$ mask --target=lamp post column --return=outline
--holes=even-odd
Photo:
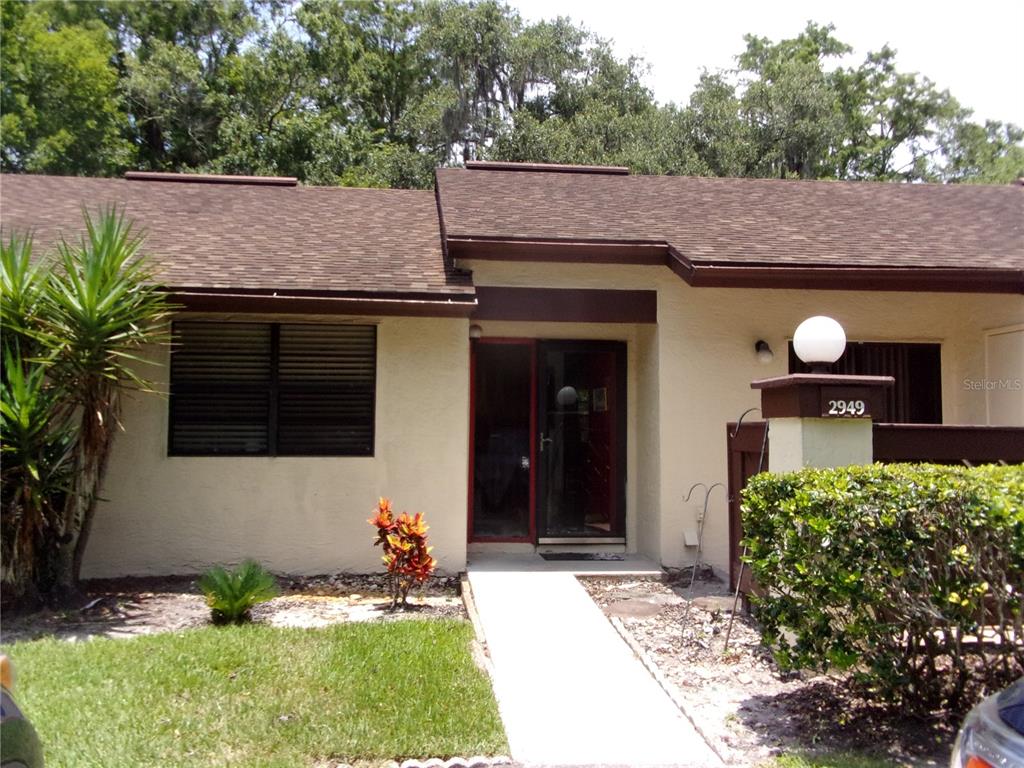
[[[884,390],[894,384],[894,378],[887,376],[856,376],[817,374],[794,374],[751,382],[751,387],[761,391],[761,412],[768,421],[770,445],[768,470],[772,472],[787,472],[809,467],[822,468],[871,463],[873,459],[872,419],[884,413]]]

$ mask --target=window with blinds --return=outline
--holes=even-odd
[[[173,455],[323,455],[373,456],[376,364],[376,326],[186,321],[175,323],[171,363],[169,452]]]
[[[883,422],[904,423],[942,423],[941,370],[941,345],[932,343],[859,342],[851,341],[838,361],[830,367],[832,373],[847,375],[877,375],[894,376],[894,386],[886,390],[885,413],[875,420]],[[811,369],[797,357],[790,341],[789,346],[789,373],[808,373]]]

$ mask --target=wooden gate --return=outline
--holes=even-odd
[[[730,565],[729,569],[730,589],[735,589],[737,575],[739,571],[741,550],[740,543],[743,535],[740,507],[740,494],[750,477],[761,471],[767,470],[768,464],[767,421],[727,423],[729,520]],[[745,594],[749,583],[749,571],[744,569],[743,590]]]

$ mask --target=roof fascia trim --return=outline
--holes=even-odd
[[[692,287],[940,292],[1024,294],[1024,270],[1012,269],[829,266],[825,265],[805,266],[750,264],[695,263],[670,244],[663,241],[570,240],[458,236],[448,238],[452,256],[463,259],[642,265],[665,265]]]
[[[1024,270],[1006,269],[976,269],[897,267],[858,267],[731,265],[707,265],[697,264],[688,282],[695,287],[882,291],[1024,294]]]
[[[169,301],[183,311],[200,312],[232,312],[298,314],[378,315],[424,317],[468,317],[476,310],[478,303],[474,294],[443,298],[402,297],[398,295],[366,295],[362,296],[314,295],[274,292],[253,292],[226,290],[166,289]]]

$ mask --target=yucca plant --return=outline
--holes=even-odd
[[[20,353],[26,357],[34,357],[40,352],[40,341],[37,336],[39,311],[44,298],[46,283],[49,278],[47,262],[33,259],[33,242],[31,237],[12,234],[0,248],[0,317],[5,339],[17,337],[20,347]]]
[[[12,236],[0,245],[0,325],[2,329],[2,374],[0,378],[0,452],[3,468],[0,490],[0,538],[4,588],[19,598],[34,602],[51,587],[54,561],[62,535],[61,514],[71,481],[72,455],[75,433],[69,411],[63,406],[67,394],[48,376],[55,354],[43,344],[39,334],[39,313],[49,276],[45,262],[32,261],[32,238]]]
[[[26,585],[46,572],[46,583],[34,583],[37,592],[48,592],[51,598],[64,599],[75,596],[81,565],[119,417],[119,393],[124,389],[150,390],[140,373],[141,353],[145,346],[166,340],[168,304],[140,252],[142,239],[116,209],[109,209],[94,219],[85,213],[85,235],[77,244],[59,243],[56,258],[33,259],[31,238],[12,235],[2,246],[0,257],[0,321],[3,327],[4,403],[11,405],[4,414],[3,441],[5,445],[3,486],[4,576],[8,583]],[[10,547],[17,540],[24,558],[14,560]]]
[[[198,585],[206,597],[207,603],[211,610],[212,621],[216,624],[243,623],[251,619],[251,610],[254,605],[271,600],[279,594],[275,577],[254,560],[246,560],[233,570],[229,571],[218,565],[206,571],[198,581]]]
[[[165,317],[170,309],[140,251],[142,239],[119,212],[111,208],[95,219],[85,212],[86,234],[76,246],[62,241],[58,247],[58,263],[47,284],[41,315],[41,339],[56,353],[50,376],[67,395],[65,406],[78,420],[74,456],[74,486],[66,501],[63,524],[67,543],[62,547],[57,576],[59,590],[72,594],[77,588],[82,562],[120,413],[120,392],[124,389],[151,390],[150,385],[139,375],[140,351],[147,345],[167,340]]]
[[[67,419],[54,418],[54,413],[60,413],[62,392],[48,385],[46,364],[22,357],[17,334],[3,337],[3,371],[0,377],[0,452],[4,469],[2,476],[2,536],[3,582],[17,595],[34,601],[50,585],[54,557],[60,536],[60,520],[63,500],[71,484],[72,454],[74,443],[74,425]]]

